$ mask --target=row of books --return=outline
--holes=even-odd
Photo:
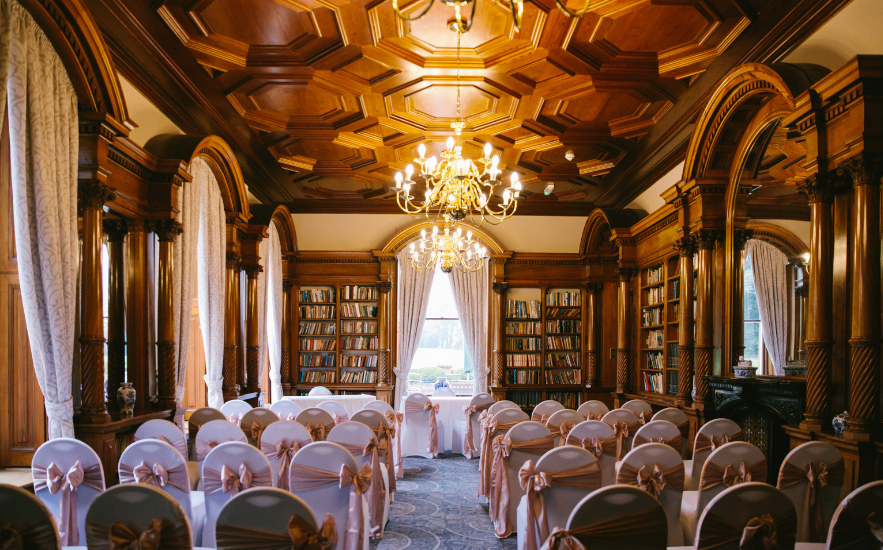
[[[300,306],[300,318],[305,319],[335,319],[335,306]]]
[[[349,337],[347,338],[341,338],[341,350],[378,350],[378,337]]]
[[[377,375],[376,371],[370,370],[366,370],[364,371],[343,371],[340,375],[340,382],[344,384],[371,384],[376,383],[376,379]]]
[[[117,455],[118,458],[126,448],[129,445],[134,442],[134,433],[121,435],[115,438],[114,442]]]
[[[647,358],[647,362],[645,368],[655,370],[662,370],[664,366],[664,355],[660,352],[652,352],[646,354]]]
[[[508,351],[540,351],[542,348],[541,343],[541,339],[536,337],[521,338],[506,338],[505,345],[505,349]]]
[[[515,403],[523,409],[532,409],[543,400],[541,391],[514,391],[506,393],[506,399]]]
[[[663,377],[663,373],[654,373],[642,372],[643,382],[643,387],[644,391],[660,393],[665,393]]]
[[[377,321],[346,321],[341,324],[341,332],[345,334],[377,334]]]
[[[581,309],[564,309],[551,307],[547,309],[547,318],[581,318]]]
[[[562,370],[546,371],[546,384],[557,384],[561,385],[566,384],[580,384],[581,376],[580,370],[574,369],[570,370]]]
[[[664,287],[654,287],[646,290],[647,294],[647,299],[646,304],[649,305],[659,304],[664,302]]]
[[[664,344],[664,329],[654,329],[652,330],[647,330],[647,334],[644,341],[645,347],[650,349],[663,348]]]
[[[558,320],[554,321],[546,321],[546,333],[577,333],[581,332],[581,322],[577,320]]]
[[[664,323],[664,313],[663,308],[653,308],[651,309],[645,309],[641,311],[642,322],[642,326],[659,325]]]
[[[334,339],[300,339],[299,349],[305,351],[336,351],[336,343]]]
[[[507,300],[507,317],[512,319],[525,318],[541,318],[541,304],[539,300],[524,301],[516,300]]]
[[[540,366],[539,361],[539,355],[506,355],[506,366],[511,367],[536,367]]]
[[[378,361],[378,357],[375,355],[341,355],[341,367],[377,367]]]
[[[540,383],[540,370],[506,370],[506,382],[510,384],[535,384]]]
[[[675,320],[676,321],[680,321],[679,314],[680,308],[680,304],[673,304],[673,313]],[[697,303],[694,299],[693,304],[693,310],[694,320],[696,316],[697,307]]]
[[[334,303],[335,301],[334,290],[308,289],[310,290],[299,290],[299,302],[315,302]]]
[[[506,335],[541,335],[541,323],[535,322],[506,322]]]
[[[546,356],[546,367],[565,368],[579,368],[579,356],[576,354],[551,354]]]
[[[300,355],[299,365],[302,367],[334,367],[336,364],[336,355]]]
[[[305,383],[334,383],[336,379],[336,371],[316,370],[318,371],[301,371],[300,376],[300,382]]]
[[[578,292],[572,292],[561,291],[557,292],[549,293],[546,298],[546,306],[577,306],[581,305],[581,294]]]
[[[659,266],[658,268],[648,269],[647,272],[647,280],[646,284],[654,284],[659,283],[664,281],[664,266]]]
[[[669,368],[678,368],[679,356],[679,352],[677,343],[670,343],[668,346],[669,355],[668,356],[669,365],[668,363]]]
[[[373,286],[363,286],[353,285],[351,286],[345,286],[341,288],[341,299],[348,300],[360,299],[365,300],[376,300],[379,296],[379,291],[377,287]]]
[[[580,400],[579,399],[580,395],[578,392],[568,391],[558,391],[554,392],[549,392],[548,399],[556,401],[562,404],[566,409],[577,410],[580,404]]]
[[[572,350],[579,349],[580,343],[578,336],[562,336],[554,337],[548,336],[546,339],[546,345],[548,350]]]
[[[336,332],[336,325],[332,323],[301,322],[299,328],[299,334],[304,335],[334,335]]]
[[[346,304],[341,304],[341,316],[344,318],[375,317],[376,317],[378,308],[372,305],[365,305],[357,303],[348,303]]]

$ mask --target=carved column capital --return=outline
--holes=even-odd
[[[150,221],[149,226],[149,230],[154,233],[155,233],[161,242],[174,242],[177,236],[183,233],[183,225],[175,219],[160,219]]]
[[[716,242],[722,239],[722,234],[721,230],[715,229],[699,229],[694,235],[698,249],[710,250],[714,248]]]
[[[842,186],[843,178],[832,178],[822,174],[813,174],[798,185],[798,190],[800,194],[807,198],[808,203],[811,204],[818,202],[829,204],[833,203],[835,194],[839,191]]]
[[[82,181],[78,183],[78,197],[85,208],[101,208],[108,202],[115,200],[116,196],[114,189],[98,181],[92,180],[87,181]]]
[[[226,269],[237,269],[242,259],[242,255],[235,252],[226,252]]]
[[[618,278],[622,282],[626,282],[630,280],[633,276],[637,274],[637,269],[630,267],[619,267],[615,269],[614,273]]]
[[[736,250],[743,250],[745,245],[749,239],[753,238],[754,232],[752,229],[742,229],[738,230],[734,230],[734,246]]]
[[[291,290],[293,288],[294,284],[292,281],[288,280],[283,280],[282,283],[283,292],[287,292]]]
[[[677,240],[673,246],[674,249],[678,250],[680,256],[692,257],[696,252],[698,248],[697,237],[689,234]]]
[[[379,287],[379,292],[383,294],[387,294],[392,290],[393,284],[393,283],[389,281],[384,281],[386,282],[382,282],[378,285]]]
[[[493,283],[492,284],[492,289],[495,294],[502,295],[506,290],[508,285],[505,283],[499,282],[495,282]]]
[[[603,283],[599,282],[592,282],[584,284],[584,287],[587,292],[591,294],[595,294],[603,290]]]
[[[263,268],[260,264],[254,263],[243,263],[239,265],[241,269],[246,272],[248,279],[253,279],[257,278],[258,274],[263,272]]]
[[[837,168],[836,172],[837,176],[847,176],[851,177],[853,186],[868,185],[880,185],[881,175],[883,175],[883,155],[864,152],[850,159],[844,164]]]
[[[128,230],[126,222],[121,219],[108,219],[106,218],[102,220],[103,231],[106,236],[107,234],[108,242],[123,242]]]

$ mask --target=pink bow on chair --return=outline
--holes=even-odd
[[[391,411],[387,411],[383,413],[389,423],[394,445],[393,444],[394,451],[393,455],[394,463],[394,477],[398,478],[402,478],[404,473],[401,446],[401,430],[404,417],[403,413],[396,413]]]
[[[519,477],[520,485],[526,496],[526,514],[527,518],[524,545],[525,550],[537,550],[537,539],[544,541],[549,537],[549,530],[545,499],[543,493],[545,489],[551,486],[551,478],[543,472],[536,472],[532,460],[527,460],[519,470]]]
[[[299,443],[294,439],[287,445],[284,439],[280,439],[275,445],[262,441],[260,445],[262,453],[269,459],[274,458],[279,459],[280,463],[278,471],[278,480],[277,487],[285,490],[289,490],[289,470],[291,461],[300,448]]]
[[[428,399],[424,404],[423,410],[428,410],[430,415],[429,422],[429,440],[427,444],[427,451],[431,453],[436,458],[438,454],[438,432],[437,415],[440,409],[440,405],[438,404],[433,405]]]
[[[37,464],[33,465],[34,477],[34,488],[35,492],[46,488],[52,495],[60,493],[58,517],[58,527],[62,546],[75,546],[79,544],[79,538],[76,497],[78,488],[82,483],[99,491],[104,489],[100,466],[96,464],[84,469],[78,459],[65,474],[53,461],[47,468]]]
[[[241,417],[239,413],[234,413],[230,415],[229,420],[232,423],[237,426],[240,426],[241,421]]]

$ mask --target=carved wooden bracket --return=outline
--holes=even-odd
[[[177,236],[183,233],[183,225],[175,219],[161,219],[159,220],[152,220],[149,224],[149,230],[155,233],[161,242],[174,242]]]

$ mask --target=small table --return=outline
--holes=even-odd
[[[303,409],[313,407],[318,407],[319,404],[326,401],[334,401],[340,403],[344,408],[350,417],[361,409],[370,402],[376,400],[375,395],[365,394],[360,395],[329,395],[307,396],[284,396],[283,399],[291,401]]]
[[[444,451],[451,451],[453,439],[453,428],[456,423],[465,419],[463,411],[464,407],[468,406],[472,398],[471,396],[456,397],[442,396],[436,397],[428,396],[432,403],[439,405],[439,412],[437,416],[438,420],[442,422],[444,426]],[[399,411],[404,413],[405,400],[405,396],[402,396],[400,403]]]

